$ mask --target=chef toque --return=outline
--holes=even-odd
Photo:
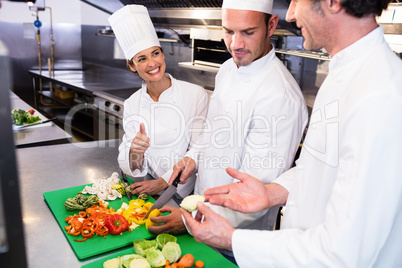
[[[263,13],[272,14],[272,12],[273,0],[223,0],[223,3],[222,8],[228,9],[249,10],[254,11],[258,11]]]
[[[126,5],[111,15],[108,19],[118,42],[122,49],[127,60],[131,60],[136,54],[148,48],[155,46],[160,47],[160,43],[149,15],[146,7],[139,5]]]

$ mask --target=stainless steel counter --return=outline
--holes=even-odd
[[[39,70],[30,70],[29,73],[35,78],[41,78],[83,93],[90,95],[95,92],[106,90],[118,90],[125,89],[140,88],[142,84],[142,81],[139,76],[131,72],[119,69],[103,66],[93,65],[84,70],[57,70],[50,74],[46,71],[39,72]]]
[[[71,136],[62,129],[53,123],[50,123],[45,126],[37,127],[30,127],[14,130],[14,141],[17,148],[48,145],[66,143],[71,139]],[[12,109],[21,109],[25,110],[34,109],[32,107],[22,100],[16,95],[10,91],[10,101]]]
[[[113,252],[108,253],[83,261],[79,261],[70,246],[62,230],[57,223],[52,213],[48,207],[43,197],[44,192],[52,191],[95,182],[100,178],[109,176],[114,172],[119,170],[117,161],[119,140],[109,140],[46,146],[18,149],[16,153],[20,183],[20,192],[22,201],[22,210],[28,266],[45,268],[50,267],[64,268],[78,267],[109,255]],[[170,200],[168,205],[173,205],[174,201]]]

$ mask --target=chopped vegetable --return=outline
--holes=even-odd
[[[120,180],[119,183],[115,184],[111,186],[113,190],[114,189],[116,190],[122,195],[126,195],[126,192],[123,184]]]
[[[122,266],[128,268],[130,267],[130,262],[131,264],[132,260],[137,259],[144,259],[145,261],[145,258],[137,254],[127,254],[129,255],[125,255],[120,258]]]
[[[13,109],[11,112],[12,120],[13,124],[18,125],[23,125],[24,123],[29,124],[34,123],[41,120],[39,116],[34,116],[32,115],[34,114],[29,111],[27,111],[27,112],[21,109]]]
[[[146,259],[135,259],[130,262],[130,268],[151,268],[151,266]]]
[[[122,215],[126,218],[130,225],[134,222],[135,224],[140,225],[144,225],[145,223],[144,217],[148,211],[149,209],[153,204],[150,202],[145,203],[144,200],[138,199],[134,199],[136,200],[130,200],[129,204],[127,207],[122,205],[122,206],[119,210],[121,209],[122,213]]]
[[[156,238],[157,243],[159,248],[161,249],[169,242],[177,242],[177,238],[174,236],[169,234],[163,233],[164,234],[159,234]]]
[[[194,256],[191,254],[187,254],[183,256],[178,263],[179,266],[184,267],[192,267],[194,264],[194,260],[195,262]]]
[[[89,207],[97,204],[99,200],[97,196],[95,195],[90,195],[89,197],[84,195],[80,192],[73,198],[68,198],[65,202],[64,204],[66,209],[69,210],[84,210]]]
[[[204,262],[200,260],[197,260],[195,263],[195,268],[203,268],[204,266]]]
[[[105,223],[108,217],[111,216],[114,211],[113,209],[109,209],[99,206],[94,205],[84,211],[80,211],[78,215],[69,216],[64,219],[69,225],[64,227],[68,234],[72,235],[77,236],[81,234],[84,239],[74,239],[78,242],[82,242],[94,236],[95,234],[99,236],[106,236],[109,232],[108,228],[106,228]],[[101,204],[101,199],[98,203]]]
[[[106,219],[105,226],[109,231],[110,234],[116,235],[120,234],[123,232],[128,230],[128,223],[126,219],[122,216],[118,214],[115,214],[110,216]]]
[[[134,251],[138,254],[144,257],[146,256],[147,249],[148,250],[153,249],[157,249],[157,242],[155,241],[150,241],[143,239],[138,239],[133,241]]]
[[[152,248],[146,251],[146,259],[151,266],[154,267],[158,267],[163,266],[166,262],[166,260],[164,256],[161,251],[154,248]]]
[[[83,194],[96,194],[100,200],[114,200],[117,198],[122,198],[122,194],[117,190],[112,188],[112,185],[119,184],[120,181],[119,176],[117,172],[113,172],[111,176],[112,177],[110,177],[106,179],[101,178],[96,182],[91,185],[93,186],[85,186],[85,187],[82,191]]]
[[[205,198],[204,196],[198,195],[189,195],[183,199],[180,205],[183,208],[189,211],[193,211],[197,210],[197,203],[200,202],[204,202]]]
[[[158,224],[150,220],[152,219],[149,218],[153,217],[156,217],[161,216],[161,211],[160,213],[159,209],[155,209],[151,211],[145,223],[146,228],[147,230],[149,226],[154,226],[158,225]]]
[[[139,195],[138,198],[144,200],[145,201],[149,199],[149,195],[145,193],[143,193]]]
[[[180,245],[175,242],[167,242],[163,248],[162,251],[162,253],[165,258],[165,259],[169,260],[170,263],[173,263],[177,261],[180,257],[182,253],[181,252]]]
[[[86,208],[78,203],[77,202],[74,198],[69,198],[65,201],[64,205],[67,210],[85,210]]]
[[[119,257],[117,258],[110,259],[108,260],[103,263],[103,268],[118,268],[122,267],[120,265],[121,262]]]

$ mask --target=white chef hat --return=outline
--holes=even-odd
[[[126,5],[111,15],[108,19],[110,24],[127,60],[129,60],[139,52],[151,47],[156,46],[161,46],[146,7],[139,5]]]
[[[273,0],[223,0],[223,3],[222,8],[228,9],[249,10],[254,11],[258,11],[263,13],[272,14]]]

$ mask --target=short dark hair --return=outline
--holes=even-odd
[[[383,10],[387,9],[388,5],[391,1],[392,0],[341,0],[341,5],[346,12],[347,13],[358,18],[359,18],[371,15],[380,16]],[[313,4],[317,4],[322,0],[312,0]]]

